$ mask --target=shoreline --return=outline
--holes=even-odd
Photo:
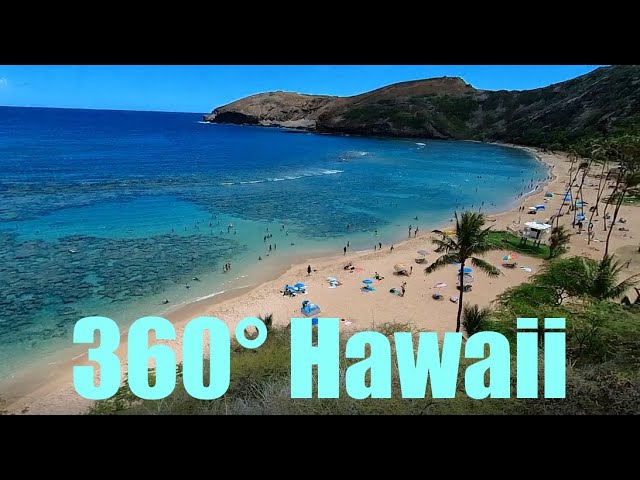
[[[300,277],[300,270],[310,264],[319,269],[347,261],[364,261],[373,256],[388,256],[388,248],[389,244],[385,244],[385,252],[373,252],[366,250],[348,253],[346,257],[342,255],[324,255],[319,257],[299,255],[294,259],[281,265],[268,275],[253,285],[237,288],[209,298],[198,299],[171,309],[163,315],[173,323],[180,339],[180,333],[186,323],[197,316],[211,316],[213,311],[235,311],[234,304],[239,302],[245,297],[256,296],[260,291],[278,285],[280,289],[286,282],[286,278]],[[31,405],[39,403],[57,392],[70,389],[76,400],[73,405],[62,405],[64,409],[76,413],[82,413],[92,402],[80,398],[75,392],[71,383],[73,365],[86,365],[86,352],[74,358],[59,362],[45,378],[44,384],[29,389],[29,376],[25,375],[20,381],[14,382],[13,391],[2,395],[8,404],[4,407],[13,412],[22,412],[26,406],[31,412]],[[558,181],[555,168],[560,160],[566,159],[565,155],[545,154],[535,148],[499,143],[494,143],[499,146],[524,150],[549,168],[551,179],[540,184],[537,189],[515,200],[512,207],[500,212],[486,215],[495,220],[493,224],[496,228],[500,220],[517,212],[518,207],[551,185]],[[429,227],[416,238],[404,239],[394,244],[396,251],[405,251],[413,244],[423,242],[431,235]],[[128,327],[121,332],[122,341],[117,353],[123,365],[122,371],[124,379],[127,341],[126,336]],[[240,320],[220,317],[231,327]],[[556,157],[553,161],[549,160],[551,156]],[[252,316],[262,312],[255,311]],[[179,362],[182,355],[177,355]]]

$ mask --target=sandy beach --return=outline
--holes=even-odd
[[[174,323],[180,340],[185,323],[198,316],[213,316],[223,320],[233,327],[244,318],[273,313],[275,325],[287,325],[293,317],[300,317],[301,300],[307,299],[321,307],[321,317],[336,317],[346,320],[340,324],[345,331],[360,330],[385,322],[411,323],[419,330],[442,333],[455,330],[457,305],[448,299],[456,294],[456,267],[450,266],[428,276],[423,273],[424,265],[416,264],[417,251],[423,249],[431,252],[426,258],[429,264],[437,258],[427,226],[420,225],[421,234],[395,245],[392,252],[388,244],[378,251],[348,252],[344,255],[310,260],[293,266],[282,275],[258,286],[236,292],[230,297],[217,297],[188,305],[165,316]],[[1,394],[10,401],[5,407],[9,412],[35,414],[73,414],[85,412],[91,402],[80,397],[72,386],[72,365],[87,365],[85,356],[53,367],[45,384],[29,391],[28,378],[13,386],[16,392],[24,392],[18,396]],[[495,230],[520,229],[528,220],[544,221],[556,212],[562,203],[570,164],[565,155],[541,152],[527,148],[552,168],[554,179],[534,194],[525,198],[511,211],[487,217]],[[519,267],[528,267],[531,271],[502,268],[504,275],[491,279],[478,272],[474,273],[473,291],[465,295],[464,301],[487,307],[506,288],[522,283],[539,270],[545,261],[521,255]],[[625,226],[630,231],[622,232],[616,227],[612,235],[610,251],[624,261],[631,260],[624,274],[629,275],[640,272],[640,255],[634,255],[639,246],[640,217],[635,206],[623,206],[620,216],[627,220]],[[597,259],[602,257],[606,236],[600,218],[595,223],[595,239],[588,246],[586,231],[581,235],[573,234],[568,255],[580,255]],[[546,202],[547,209],[534,217],[518,210],[521,205],[527,207],[545,202],[545,192],[554,192],[554,197]],[[293,298],[282,295],[281,290],[287,284],[292,285],[299,282],[307,284],[307,294]],[[584,192],[585,202],[595,203],[597,179],[595,170],[585,183]],[[373,278],[376,271],[385,279],[374,282],[375,292],[362,293],[363,280]],[[498,267],[508,250],[496,250],[484,258]],[[409,277],[395,275],[394,265],[399,263],[414,267]],[[123,380],[126,372],[126,340],[125,336],[117,353],[121,357]],[[438,290],[445,296],[445,301],[435,301],[431,297],[438,282],[445,282],[448,286]],[[406,281],[406,293],[404,297],[388,293],[391,288],[399,288]],[[560,220],[571,232],[578,233],[571,228],[572,215],[564,215]],[[330,288],[326,277],[335,277],[343,284],[336,288]],[[350,272],[342,268],[351,261],[357,270]],[[178,341],[174,348],[179,362],[181,349]],[[307,275],[307,264],[313,268],[311,275]]]

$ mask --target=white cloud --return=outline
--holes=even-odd
[[[8,85],[8,80],[6,78],[2,77],[0,77],[0,88],[7,87]]]

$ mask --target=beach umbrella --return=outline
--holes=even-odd
[[[435,288],[440,289],[438,288],[443,288],[447,287],[447,284],[442,282],[435,284]]]
[[[305,286],[306,285],[302,283],[298,283],[293,286],[296,288],[304,288]]]
[[[419,250],[417,253],[420,255],[425,256],[429,254],[429,252],[425,250]]]
[[[469,267],[465,267],[463,271],[464,275],[468,275],[472,273],[473,273],[473,269]],[[460,276],[460,274],[458,271],[458,276]]]
[[[370,279],[366,279],[362,281],[364,282],[363,283],[367,284],[368,285],[375,283]]]
[[[519,255],[515,253],[512,252],[505,256],[503,258],[504,261],[510,261],[519,258]]]
[[[332,277],[327,277],[327,280],[330,282],[337,282],[338,280],[336,278]]]
[[[405,272],[408,270],[405,264],[399,263],[394,266],[394,270],[398,273]]]

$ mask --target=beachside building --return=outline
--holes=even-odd
[[[552,228],[552,225],[546,223],[532,222],[527,222],[522,230],[520,231],[521,241],[526,244],[529,240],[533,240],[534,245],[539,245],[547,240],[549,234]]]

